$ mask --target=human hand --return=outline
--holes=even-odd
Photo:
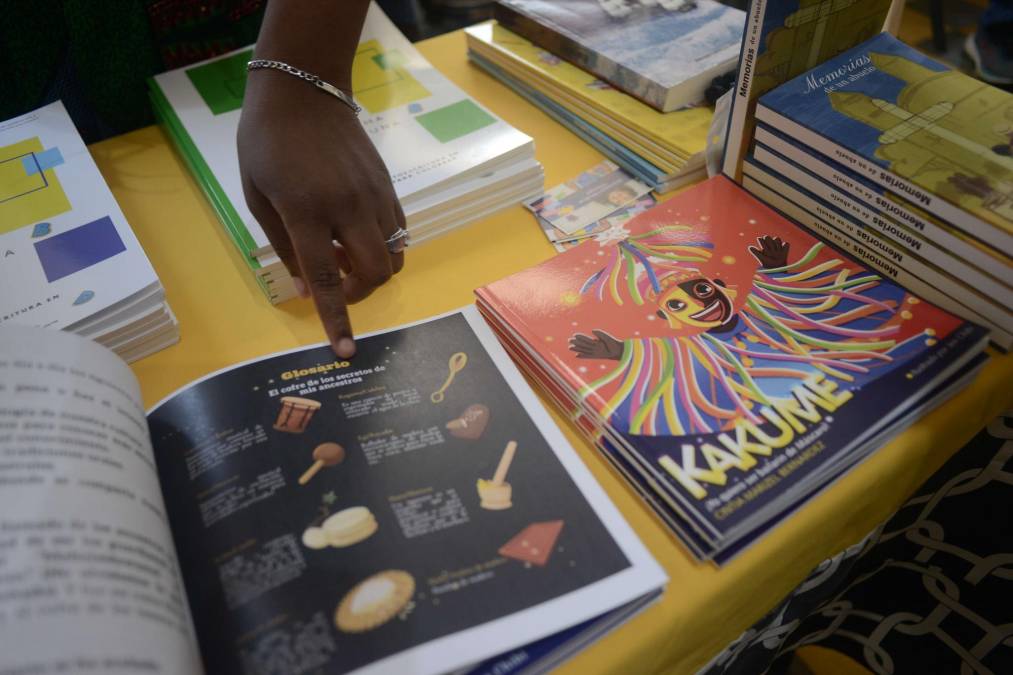
[[[262,70],[249,73],[237,140],[242,181],[247,204],[296,284],[296,289],[302,297],[312,296],[330,344],[339,358],[351,357],[355,349],[346,304],[360,301],[404,267],[403,239],[390,251],[385,241],[406,225],[404,216],[382,159],[350,108],[307,82],[281,72]]]

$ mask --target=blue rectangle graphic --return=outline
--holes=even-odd
[[[32,175],[37,172],[41,172],[60,165],[65,162],[59,149],[55,147],[37,153],[33,153],[23,159],[23,165],[27,175]]]
[[[48,281],[53,282],[90,267],[127,250],[110,218],[106,216],[34,244],[41,265]]]

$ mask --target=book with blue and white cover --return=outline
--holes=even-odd
[[[711,0],[665,0],[654,2],[638,0],[502,0],[496,6],[495,15],[500,24],[558,56],[571,62],[663,112],[668,112],[702,100],[704,91],[714,77],[735,69],[746,13]]]
[[[1008,256],[1013,249],[1013,162],[1009,122],[1013,117],[1013,95],[978,81],[924,55],[887,34],[882,34],[825,62],[761,97],[757,110],[757,119],[785,132],[834,161],[841,163],[937,216],[996,247]]]

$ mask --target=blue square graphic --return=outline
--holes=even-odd
[[[64,160],[59,149],[55,147],[36,153],[31,153],[31,156],[24,157],[22,161],[26,174],[30,176],[38,172],[44,171],[63,164]]]
[[[92,266],[127,250],[110,218],[106,216],[99,219],[34,244],[35,249],[47,279],[51,283]]]

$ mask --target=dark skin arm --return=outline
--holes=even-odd
[[[402,268],[405,255],[388,251],[385,241],[406,223],[385,165],[351,109],[338,99],[289,74],[271,70],[250,71],[237,138],[241,173],[247,204],[294,280],[300,296],[312,296],[327,336],[337,356],[350,358],[355,350],[346,304],[360,301]],[[268,5],[253,58],[281,61],[313,74],[350,94],[352,65],[369,0],[272,0]]]

